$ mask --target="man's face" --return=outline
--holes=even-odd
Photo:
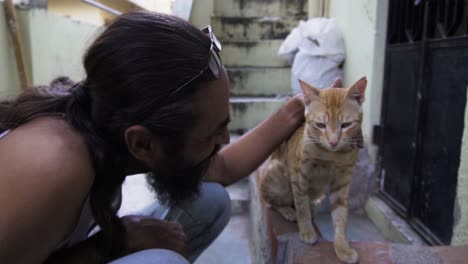
[[[194,111],[198,118],[197,123],[187,134],[183,150],[178,155],[167,155],[160,164],[156,170],[149,174],[148,181],[158,195],[160,201],[167,204],[177,204],[198,193],[199,184],[207,167],[208,167],[211,159],[219,150],[221,145],[229,143],[229,133],[226,125],[230,122],[229,107],[229,80],[224,69],[219,79],[202,84],[201,89],[194,94],[193,101]]]

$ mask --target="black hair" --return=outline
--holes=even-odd
[[[63,114],[71,125],[85,138],[92,158],[96,176],[90,194],[90,200],[93,214],[101,229],[104,238],[103,251],[110,255],[116,255],[123,246],[124,230],[111,204],[126,175],[122,160],[129,155],[124,139],[124,133],[127,127],[138,124],[144,126],[152,133],[162,138],[167,150],[177,151],[183,147],[185,132],[195,124],[196,120],[191,101],[191,97],[207,76],[201,76],[172,96],[168,95],[206,68],[211,43],[209,37],[187,21],[174,16],[147,12],[130,12],[117,17],[96,39],[88,49],[84,57],[84,66],[86,73],[86,79],[76,84],[64,76],[55,80],[48,86],[41,86],[28,89],[13,100],[0,102],[0,132],[17,127],[39,116],[54,114]]]

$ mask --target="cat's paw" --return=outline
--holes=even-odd
[[[277,208],[277,211],[287,220],[292,222],[296,221],[296,212],[293,208],[289,207],[283,207],[281,208]]]
[[[311,232],[299,232],[299,237],[302,242],[309,244],[315,244],[317,241],[317,234],[313,231],[309,231]]]
[[[335,247],[335,251],[338,258],[343,262],[351,264],[358,263],[359,257],[357,253],[353,248],[349,247]]]

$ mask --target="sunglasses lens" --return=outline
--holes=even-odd
[[[213,44],[219,53],[221,50],[221,44],[219,40],[218,40],[214,34],[213,32],[212,35],[212,40]]]
[[[209,66],[208,64],[210,70],[213,75],[214,78],[219,78],[221,71],[221,61],[219,55],[216,51],[212,51],[211,54],[209,62]]]

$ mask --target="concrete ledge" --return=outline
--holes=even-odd
[[[283,106],[284,100],[269,98],[231,98],[230,103],[231,123],[229,126],[230,131],[248,130],[253,128],[268,117],[273,113],[279,109],[282,104]]]
[[[229,67],[227,70],[231,86],[230,92],[231,96],[267,96],[271,97],[279,95],[287,95],[292,93],[291,84],[291,70],[289,67],[273,68],[242,67],[241,67]]]
[[[277,54],[282,41],[283,40],[265,40],[261,41],[241,41],[235,42],[231,41],[227,42],[222,42],[223,47],[221,53],[223,64],[228,67],[239,66],[273,67],[289,67],[288,61],[279,57]]]
[[[285,39],[294,27],[296,27],[301,19],[307,20],[307,17],[212,17],[211,24],[216,35],[221,41],[253,41],[273,39]]]
[[[371,196],[368,200],[365,207],[365,210],[368,216],[384,235],[390,240],[394,242],[405,244],[420,245],[426,245],[423,239],[410,227],[408,223],[394,212],[386,203],[376,196]]]
[[[272,252],[272,242],[269,238],[269,230],[267,220],[267,210],[261,203],[259,191],[257,184],[258,170],[249,177],[250,189],[250,221],[252,230],[251,234],[252,256],[252,263],[259,264],[269,264],[273,263]]]
[[[268,0],[216,0],[214,7],[214,14],[217,16],[228,16],[235,17],[242,16],[247,17],[270,16],[294,16],[301,15],[306,16],[308,9],[308,0],[278,0],[274,1]]]

